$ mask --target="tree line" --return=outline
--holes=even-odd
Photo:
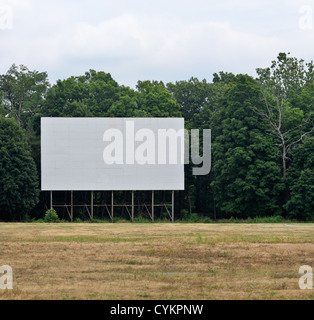
[[[256,68],[256,78],[245,74],[234,74],[222,71],[214,74],[211,80],[195,78],[166,84],[161,81],[138,81],[135,90],[119,84],[107,72],[91,70],[80,76],[73,76],[50,85],[47,72],[33,71],[22,65],[12,65],[6,74],[0,75],[0,220],[11,221],[42,217],[45,211],[46,195],[40,191],[40,117],[184,117],[186,129],[212,129],[212,170],[208,176],[192,176],[192,165],[186,165],[185,190],[178,192],[176,199],[176,218],[194,215],[213,219],[234,217],[241,219],[276,216],[300,220],[314,220],[314,121],[314,64],[291,56],[287,53],[280,53],[268,68]]]

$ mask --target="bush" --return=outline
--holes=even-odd
[[[139,217],[134,218],[134,222],[137,223],[151,223],[153,222],[149,219],[147,219],[141,216],[137,216]]]
[[[111,221],[103,219],[95,219],[91,220],[91,223],[110,223]]]
[[[205,217],[201,219],[201,222],[204,223],[214,223],[214,222],[211,218],[207,217]]]
[[[185,222],[191,222],[195,223],[199,222],[201,218],[197,215],[199,214],[194,213],[190,213],[192,214],[186,215],[185,216],[182,220]]]
[[[49,209],[46,213],[44,218],[44,222],[47,223],[56,223],[60,222],[59,218],[55,210],[53,209]]]

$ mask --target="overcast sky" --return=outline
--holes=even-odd
[[[314,0],[222,0],[218,1],[202,0],[79,0],[0,0],[0,74],[4,74],[13,63],[26,65],[30,70],[47,71],[52,85],[59,79],[81,75],[90,69],[108,72],[119,84],[134,87],[138,80],[158,80],[166,83],[181,80],[188,80],[191,76],[212,81],[213,73],[221,71],[237,73],[245,73],[255,76],[255,68],[269,66],[272,60],[276,59],[279,52],[291,52],[291,55],[309,61],[314,59]]]

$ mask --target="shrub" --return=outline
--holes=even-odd
[[[204,223],[213,223],[214,222],[211,218],[207,217],[203,217],[205,218],[202,218],[201,222]]]
[[[153,222],[149,219],[147,219],[141,216],[134,218],[134,222],[137,223],[150,223]]]
[[[53,209],[49,209],[46,213],[44,218],[44,222],[47,223],[56,223],[60,222],[59,218],[55,210]]]

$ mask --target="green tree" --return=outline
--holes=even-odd
[[[180,110],[180,106],[175,99],[167,89],[163,82],[153,81],[138,81],[137,89],[139,93],[137,100],[138,110],[134,116],[149,117],[181,117],[182,115]]]
[[[212,84],[208,83],[205,79],[201,81],[194,77],[193,77],[186,81],[177,81],[174,83],[167,83],[167,90],[171,93],[180,106],[180,110],[185,120],[185,128],[190,131],[192,129],[201,129],[202,123],[202,110],[212,97]],[[198,213],[206,213],[206,208],[208,196],[207,189],[207,185],[203,183],[203,178],[199,176],[192,176],[192,169],[193,165],[190,163],[185,166],[185,183],[186,189],[183,196],[179,204],[180,211],[187,209],[190,214],[197,212]]]
[[[235,75],[220,72],[221,78],[215,73],[213,83],[209,83],[205,79],[201,81],[194,77],[186,81],[178,81],[174,83],[168,83],[167,87],[181,107],[181,112],[185,119],[185,127],[187,130],[196,129],[200,129],[200,139],[202,142],[202,129],[211,129],[212,133],[212,139],[215,138],[221,126],[221,119],[216,117],[222,105],[221,101],[225,96],[225,92],[230,86],[231,82],[235,79]],[[185,190],[182,197],[180,192],[181,201],[179,204],[184,210],[187,209],[190,213],[195,212],[202,215],[216,217],[215,195],[211,183],[214,178],[213,173],[205,176],[192,176],[192,170],[193,164],[185,165]],[[202,152],[202,144],[199,151]]]
[[[255,110],[263,102],[260,85],[251,77],[244,75],[238,75],[226,93],[225,99],[216,118],[217,123],[221,122],[221,130],[213,142],[213,168],[214,180],[212,184],[215,194],[217,205],[221,211],[229,216],[233,215],[243,219],[252,216],[280,214],[280,192],[283,187],[280,178],[280,168],[276,162],[272,138],[264,135],[265,123],[262,118],[256,115]]]
[[[27,121],[37,113],[40,113],[44,102],[46,93],[49,86],[48,77],[46,72],[31,71],[24,65],[17,66],[13,64],[6,74],[0,76],[0,92],[1,104],[6,111],[8,116],[14,117],[20,126],[27,127]]]
[[[289,187],[290,197],[285,206],[288,216],[291,218],[302,220],[314,220],[314,173],[313,169],[314,165],[314,137],[307,137],[304,142],[296,146],[292,151],[292,161],[287,173],[287,179],[289,183]]]
[[[197,119],[196,119],[201,112],[205,105],[209,103],[212,95],[212,89],[213,85],[207,82],[205,79],[201,81],[194,77],[193,77],[188,81],[178,81],[174,83],[168,83],[167,88],[173,95],[176,100],[180,105],[182,114],[186,121],[196,126]]]
[[[113,103],[119,100],[119,96],[121,89],[117,83],[112,78],[110,74],[103,72],[96,72],[95,70],[91,70],[82,76],[71,77],[65,80],[58,80],[57,83],[48,90],[46,99],[42,114],[45,116],[64,117],[105,117]]]
[[[293,101],[296,101],[295,97],[301,94],[305,86],[313,83],[314,73],[314,67],[312,62],[304,64],[304,60],[299,60],[296,58],[290,57],[284,53],[280,53],[275,61],[273,61],[270,68],[261,69],[257,69],[258,79],[262,85],[263,90],[264,104],[263,108],[256,111],[267,120],[269,133],[273,135],[277,141],[275,145],[279,147],[282,165],[282,175],[284,179],[286,178],[290,151],[291,147],[301,142],[305,137],[314,131],[314,126],[310,114],[306,114],[299,105],[292,104]]]
[[[230,83],[236,80],[236,76],[234,74],[226,72],[220,71],[219,74],[215,73],[213,75],[213,83],[222,83],[220,82],[226,83]]]
[[[38,187],[38,179],[36,167],[33,159],[31,156],[30,149],[24,132],[14,120],[0,117],[0,219],[5,221],[12,220],[21,219],[37,204],[39,192]]]
[[[121,95],[119,99],[112,104],[107,113],[108,117],[133,117],[136,115],[141,115],[139,114],[138,105],[136,100],[133,96],[133,92],[129,95]]]

